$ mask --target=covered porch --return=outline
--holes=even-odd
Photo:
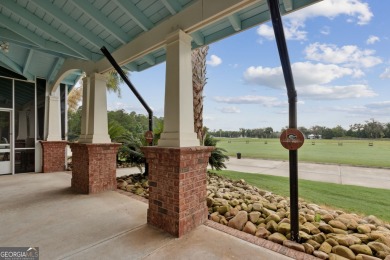
[[[166,65],[166,85],[165,90],[164,129],[157,147],[145,147],[144,151],[149,165],[150,196],[148,210],[134,202],[120,200],[107,208],[107,212],[94,212],[87,206],[84,210],[91,210],[92,216],[103,216],[108,222],[100,222],[92,217],[89,231],[94,232],[109,227],[105,236],[77,248],[68,248],[73,252],[86,252],[95,245],[102,246],[109,237],[119,239],[126,236],[123,230],[136,230],[147,222],[179,238],[207,221],[206,192],[206,168],[211,149],[200,146],[193,125],[193,112],[191,50],[209,44],[269,20],[268,3],[264,0],[134,0],[130,1],[116,0],[77,1],[73,0],[33,1],[1,1],[0,6],[0,39],[2,46],[0,53],[0,66],[5,69],[1,77],[5,83],[0,85],[0,111],[8,121],[3,132],[10,141],[0,146],[2,155],[9,154],[5,161],[9,166],[3,174],[16,174],[16,162],[28,161],[29,168],[18,172],[61,172],[53,175],[36,175],[2,176],[1,192],[6,191],[2,199],[12,209],[4,222],[19,241],[28,242],[16,234],[26,229],[18,229],[13,223],[23,222],[23,208],[19,208],[18,203],[31,210],[37,227],[53,224],[54,231],[69,237],[68,242],[73,244],[77,226],[78,201],[99,199],[97,207],[102,203],[108,206],[118,195],[112,192],[116,187],[116,154],[119,144],[112,143],[108,134],[107,120],[106,73],[113,69],[100,50],[104,45],[123,69],[138,72],[165,61]],[[73,167],[72,176],[64,174],[66,137],[66,97],[68,92],[82,76],[83,90],[81,133],[78,143],[70,144],[73,154]],[[282,14],[302,8],[318,0],[285,0],[276,2]],[[121,210],[120,217],[126,219],[127,227],[121,226],[117,232],[110,231],[115,222],[110,217]],[[15,182],[24,179],[42,186],[40,190],[28,185],[22,190],[13,190]],[[49,239],[52,235],[49,228],[41,240],[28,239],[39,244],[52,243]],[[49,217],[57,211],[65,213],[67,217],[59,227],[55,222],[60,216]],[[173,238],[145,226],[148,231],[168,240]],[[89,197],[78,196],[72,193],[93,194]],[[131,224],[133,214],[141,214],[142,222],[137,216]],[[16,155],[23,150],[28,157]],[[63,203],[58,203],[52,198],[64,199]],[[139,206],[142,212],[133,212]],[[71,232],[67,226],[74,228],[75,233]],[[49,183],[53,184],[43,193]],[[20,202],[15,203],[14,198],[19,198]],[[63,257],[72,257],[63,252]],[[61,246],[52,244],[54,249]],[[27,230],[34,228],[26,226]]]
[[[0,223],[2,227],[2,233],[0,240],[1,247],[14,246],[24,246],[39,247],[40,259],[276,259],[312,259],[308,255],[284,248],[281,246],[265,240],[261,241],[264,245],[268,243],[268,248],[261,247],[212,228],[206,225],[201,225],[189,234],[179,239],[147,224],[146,219],[148,204],[113,191],[90,195],[81,195],[72,191],[70,187],[71,175],[65,172],[59,172],[51,174],[21,174],[14,176],[2,176],[0,184]]]

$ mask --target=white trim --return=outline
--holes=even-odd
[[[15,175],[15,150],[14,152],[15,146],[15,139],[14,134],[15,136],[15,102],[15,80],[12,80],[12,119],[12,136],[11,140],[12,148],[13,148],[11,158],[12,158],[11,163],[12,171],[12,175]]]
[[[12,132],[12,109],[4,108],[6,109],[0,108],[0,112],[8,112],[9,114],[9,118],[10,122],[9,127],[9,140],[10,138],[8,145],[10,146],[8,150],[9,150],[9,165],[10,173],[0,173],[0,175],[7,174],[13,174],[12,163],[13,154],[12,137],[13,139]],[[3,161],[2,163],[4,163]]]

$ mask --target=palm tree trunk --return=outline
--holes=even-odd
[[[207,80],[206,75],[206,57],[208,52],[209,46],[204,46],[197,49],[193,50],[192,55],[192,71],[193,93],[193,97],[194,119],[194,129],[201,144],[203,144],[204,135],[203,126],[203,90]]]

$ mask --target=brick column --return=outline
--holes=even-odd
[[[70,147],[72,151],[72,177],[71,186],[74,191],[85,194],[97,193],[108,190],[116,190],[116,155],[120,144],[114,143],[98,144],[71,143]]]
[[[207,189],[207,178],[206,174],[208,161],[210,154],[214,147],[143,147],[142,149],[145,154],[146,160],[149,164],[149,207],[147,215],[147,219],[148,223],[161,229],[175,236],[180,237],[206,221],[208,213],[208,209],[206,203]]]
[[[65,150],[67,143],[67,141],[40,141],[40,142],[42,146],[42,171],[43,173],[54,172],[64,171],[65,169]]]

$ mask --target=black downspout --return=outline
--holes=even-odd
[[[101,49],[102,53],[103,53],[114,68],[128,86],[130,89],[141,103],[146,110],[147,110],[149,119],[148,126],[149,131],[153,131],[153,112],[152,110],[147,104],[142,97],[128,78],[121,68],[117,63],[108,50],[103,46]],[[147,176],[149,171],[148,170],[148,165],[145,161],[145,175]],[[149,145],[151,146],[153,145],[152,141]]]
[[[297,100],[297,94],[295,88],[294,81],[289,58],[287,46],[283,29],[283,26],[279,8],[279,0],[268,0],[268,4],[270,12],[276,40],[287,90],[289,107],[289,128],[297,128],[297,110],[296,106]],[[298,159],[297,161],[298,154],[297,150],[290,150],[289,153],[290,183],[290,208],[291,230],[291,240],[298,242],[300,241],[299,232],[299,221],[298,198]]]
[[[102,53],[104,54],[111,64],[131,90],[147,111],[148,112],[149,122],[149,131],[153,131],[153,112],[152,110],[147,104],[139,93],[118,64],[117,63],[108,50],[103,46],[101,49]]]

